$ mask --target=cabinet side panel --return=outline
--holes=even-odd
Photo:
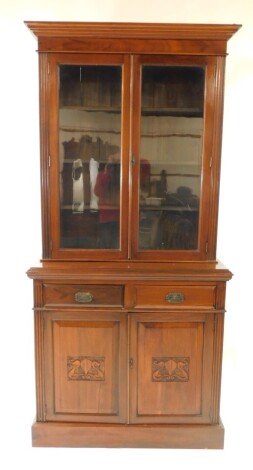
[[[219,313],[215,315],[214,341],[214,349],[213,372],[213,382],[211,402],[211,408],[212,422],[217,424],[219,420],[220,402],[220,393],[221,383],[222,363],[223,344],[224,322],[224,313]]]
[[[40,98],[40,150],[41,160],[41,193],[42,227],[42,254],[43,258],[50,258],[50,216],[49,206],[50,190],[48,174],[49,156],[49,141],[48,128],[49,124],[48,111],[48,90],[49,86],[48,82],[49,72],[47,57],[46,53],[40,53],[39,58],[39,82],[40,90],[39,88]]]
[[[209,237],[208,259],[215,259],[216,254],[217,234],[218,208],[220,177],[221,153],[223,118],[224,83],[225,65],[225,57],[217,57],[214,90],[214,101],[213,124],[213,141],[209,151],[210,151],[211,181],[211,185],[212,197],[210,201],[209,220],[210,220]]]
[[[43,300],[42,284],[38,281],[34,281],[34,302],[35,310],[34,315],[35,349],[35,362],[36,384],[36,389],[37,421],[45,421],[45,404],[44,381],[44,332],[43,315],[37,308],[41,307]]]

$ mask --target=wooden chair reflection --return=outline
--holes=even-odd
[[[160,221],[159,231],[161,234],[161,244],[164,249],[181,250],[190,249],[196,249],[197,245],[197,232],[195,224],[187,217],[183,214],[176,214],[174,215],[170,215],[166,217],[162,217]]]

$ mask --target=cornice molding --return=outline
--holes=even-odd
[[[126,23],[70,22],[46,22],[24,21],[28,28],[39,38],[84,38],[88,37],[92,38],[103,38],[162,39],[178,39],[186,40],[190,39],[199,40],[223,40],[227,41],[237,32],[241,25],[233,24],[208,24],[160,23],[156,24],[152,23]]]

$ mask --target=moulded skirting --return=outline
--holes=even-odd
[[[212,449],[223,449],[224,445],[224,428],[222,423],[211,425],[181,425],[176,424],[166,425],[148,425],[94,424],[72,423],[35,422],[32,427],[32,443],[34,447],[71,447],[124,448],[163,448]]]

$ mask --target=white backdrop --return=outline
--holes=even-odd
[[[150,0],[91,0],[0,0],[0,36],[1,58],[0,88],[1,184],[1,227],[0,231],[1,263],[1,304],[0,355],[2,363],[0,378],[1,414],[0,466],[5,470],[17,468],[55,469],[84,468],[89,464],[96,468],[100,465],[112,469],[122,469],[161,465],[166,468],[223,469],[230,465],[243,466],[244,470],[253,469],[253,460],[251,448],[253,411],[252,404],[252,335],[253,321],[251,269],[252,261],[252,169],[253,49],[253,0]],[[229,41],[227,62],[223,138],[222,169],[218,241],[218,257],[235,275],[228,285],[221,407],[221,414],[226,430],[225,450],[221,451],[116,449],[37,449],[31,447],[30,427],[35,414],[34,356],[32,302],[32,283],[24,273],[41,255],[38,96],[38,75],[36,47],[36,40],[23,24],[24,20],[162,22],[229,23],[244,24],[238,33]]]

